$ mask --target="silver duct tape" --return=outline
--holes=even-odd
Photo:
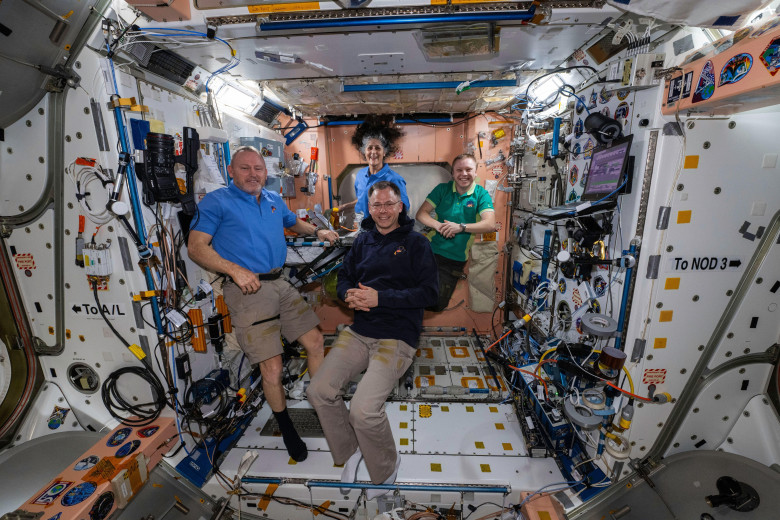
[[[616,321],[608,316],[600,314],[588,313],[583,316],[581,320],[581,328],[588,334],[599,337],[611,337],[616,333],[618,325]]]
[[[585,430],[592,430],[597,429],[603,418],[595,414],[588,408],[579,404],[572,403],[570,399],[564,399],[564,412],[568,419],[574,424]]]

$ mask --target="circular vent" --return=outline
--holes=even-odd
[[[70,383],[80,392],[87,394],[95,393],[99,389],[100,383],[100,378],[93,368],[86,364],[82,363],[74,363],[69,366],[67,370],[67,376]]]
[[[565,301],[561,301],[558,305],[556,311],[556,317],[560,324],[563,330],[568,331],[570,330],[572,322],[572,316],[569,304]]]

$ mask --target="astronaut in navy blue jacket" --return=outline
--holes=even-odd
[[[341,479],[345,482],[354,482],[358,464],[364,459],[373,484],[391,484],[396,480],[401,457],[396,451],[391,429],[384,410],[385,401],[399,379],[412,363],[422,328],[424,308],[436,303],[438,295],[438,279],[436,262],[429,242],[422,234],[413,231],[414,220],[407,216],[398,187],[391,182],[379,181],[369,188],[369,217],[362,221],[363,232],[359,234],[347,255],[338,276],[338,296],[354,310],[354,323],[340,333],[308,389],[309,401],[317,412],[335,464],[345,466]],[[364,370],[366,371],[360,382],[347,410],[343,398],[343,388]],[[367,493],[369,500],[388,491],[368,489]]]

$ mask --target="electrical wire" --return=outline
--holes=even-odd
[[[114,186],[114,181],[100,167],[96,162],[94,166],[83,164],[80,169],[76,170],[78,158],[69,164],[66,169],[67,177],[73,184],[75,188],[75,195],[83,211],[92,222],[99,225],[107,224],[115,217],[107,208],[106,204],[109,199],[108,193],[104,204],[93,207],[89,204],[89,198],[92,198],[93,193],[88,190],[89,185],[99,182],[104,190],[109,186]]]

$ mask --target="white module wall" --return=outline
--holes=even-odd
[[[768,364],[744,364],[750,357],[774,347],[778,341],[777,292],[771,291],[779,277],[777,230],[769,225],[780,209],[780,171],[777,164],[778,148],[777,134],[780,129],[776,109],[739,114],[726,118],[683,118],[685,136],[661,135],[657,154],[634,296],[635,308],[630,321],[627,351],[645,344],[637,385],[638,394],[647,394],[649,384],[655,384],[658,392],[667,392],[677,400],[702,357],[717,376],[697,390],[696,401],[669,449],[714,449],[723,442],[752,397],[764,393],[771,368]],[[666,426],[670,406],[644,406],[637,412],[629,437],[638,449],[631,456],[643,456]],[[669,207],[668,225],[656,226],[662,207]],[[762,242],[765,250],[752,262]],[[732,309],[724,324],[724,310]],[[766,419],[777,428],[777,420]]]

